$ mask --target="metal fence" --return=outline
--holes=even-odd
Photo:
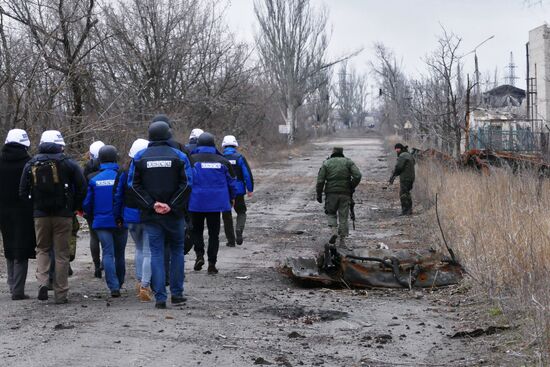
[[[549,150],[550,141],[549,133],[534,132],[529,129],[503,130],[497,127],[470,129],[469,140],[469,144],[470,149],[489,149],[495,151],[526,152],[538,152],[547,155]]]

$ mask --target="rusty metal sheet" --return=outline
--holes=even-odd
[[[316,258],[294,258],[288,259],[283,268],[285,273],[292,279],[304,286],[334,286],[356,288],[417,288],[440,287],[458,283],[462,279],[463,271],[461,265],[432,250],[365,250],[348,252],[340,250],[332,245],[327,244],[324,251]]]

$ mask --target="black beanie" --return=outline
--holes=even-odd
[[[404,146],[404,145],[400,143],[396,143],[398,144],[395,144],[394,149],[401,149],[402,151],[406,151],[408,148],[408,146]]]
[[[151,122],[154,123],[152,122],[162,121],[168,124],[169,127],[172,128],[172,123],[166,114],[158,114],[154,116]]]

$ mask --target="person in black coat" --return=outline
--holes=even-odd
[[[36,246],[32,204],[28,201],[21,200],[18,194],[20,180],[25,164],[31,159],[27,150],[30,144],[27,134],[23,129],[13,129],[8,132],[7,138],[0,154],[0,189],[0,229],[2,234],[5,258],[7,262],[8,278],[8,283],[13,300],[20,300],[28,298],[24,293],[28,267],[28,259],[34,259]]]

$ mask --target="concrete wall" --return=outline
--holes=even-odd
[[[535,77],[535,66],[536,68],[537,100],[537,116],[533,117],[536,119],[543,119],[545,124],[550,127],[550,28],[546,24],[529,31],[529,78]]]

